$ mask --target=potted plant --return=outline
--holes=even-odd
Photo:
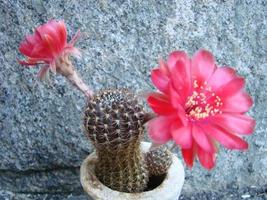
[[[244,90],[244,80],[231,67],[217,67],[213,55],[208,51],[199,49],[191,59],[184,51],[175,51],[171,53],[166,61],[160,60],[159,66],[151,71],[151,79],[158,91],[146,93],[147,102],[153,112],[147,112],[139,102],[141,96],[128,89],[105,89],[94,92],[84,83],[75,70],[69,58],[71,54],[80,56],[79,50],[73,46],[79,37],[79,30],[68,44],[67,39],[67,31],[63,21],[52,20],[38,27],[32,35],[26,36],[18,50],[27,57],[25,61],[18,61],[23,65],[29,66],[39,64],[43,66],[37,75],[42,79],[51,71],[65,77],[75,86],[85,94],[87,100],[84,115],[84,121],[85,133],[95,147],[95,151],[86,158],[81,167],[81,183],[84,189],[93,199],[108,200],[158,199],[171,200],[178,199],[181,191],[184,179],[184,169],[178,158],[168,150],[164,144],[172,140],[181,149],[183,158],[187,166],[192,167],[196,157],[203,167],[210,170],[214,167],[219,143],[226,148],[244,150],[248,148],[247,142],[241,136],[252,134],[256,122],[245,113],[249,110],[253,103],[252,99]],[[141,142],[146,130],[153,143]]]

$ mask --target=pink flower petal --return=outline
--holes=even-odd
[[[210,153],[205,151],[199,146],[197,146],[197,154],[200,162],[202,166],[209,170],[210,170],[215,166],[215,162],[216,156],[215,158],[215,153]]]
[[[42,40],[46,40],[47,35],[51,38],[53,42],[52,42],[54,46],[54,49],[58,52],[64,47],[65,43],[64,42],[62,46],[60,42],[61,41],[60,36],[60,35],[57,29],[58,23],[57,21],[53,20],[51,20],[45,24],[40,26],[36,29],[40,35],[42,39]]]
[[[45,34],[44,37],[43,41],[44,41],[46,47],[48,48],[46,52],[47,55],[51,55],[51,57],[55,58],[57,55],[57,50],[55,49],[56,47],[53,40],[50,35]]]
[[[28,45],[32,47],[36,44],[41,42],[41,41],[40,37],[39,37],[35,35],[27,35],[25,38],[26,42],[27,40]]]
[[[162,94],[158,93],[157,94],[153,93],[152,95],[148,97],[147,101],[150,106],[153,110],[155,112],[158,114],[163,115],[169,115],[173,113],[178,112],[172,106],[168,97]]]
[[[182,149],[190,149],[192,146],[193,140],[192,136],[191,125],[187,126],[180,125],[182,124],[173,123],[171,129],[171,131],[172,137],[176,144],[181,146]]]
[[[208,83],[212,88],[213,90],[217,90],[219,88],[223,85],[229,82],[235,78],[236,78],[236,74],[234,70],[235,69],[233,69],[229,67],[218,67],[210,78],[208,82]]]
[[[189,78],[189,74],[187,74],[187,68],[189,68],[189,65],[185,65],[187,64],[179,60],[176,63],[172,70],[171,75],[172,84],[176,91],[179,93],[183,100],[184,103],[185,101],[187,96],[189,95],[191,87],[191,79]]]
[[[192,59],[191,67],[192,79],[193,80],[197,80],[201,82],[202,83],[208,80],[214,72],[216,69],[216,67],[213,55],[208,51],[204,50],[198,50],[200,51],[196,52]]]
[[[151,74],[151,78],[153,83],[161,92],[166,93],[167,93],[168,89],[169,78],[165,75],[164,75],[160,69],[155,69],[153,70],[152,70]]]
[[[34,67],[34,65],[35,65],[39,62],[32,62],[26,61],[18,60],[19,64],[24,65],[27,67]]]
[[[189,59],[186,53],[182,51],[174,51],[171,53],[170,54],[167,60],[167,64],[169,68],[170,71],[172,71],[172,70],[175,66],[178,60],[179,61],[180,61],[184,63],[188,63],[189,61]]]
[[[182,105],[184,105],[184,102],[179,93],[178,93],[172,86],[170,87],[169,88],[170,99],[173,107],[176,108],[183,109]]]
[[[239,78],[239,77],[232,80],[215,91],[216,94],[223,100],[228,98],[234,95],[239,92],[244,88],[245,82],[244,78]]]
[[[224,114],[212,116],[211,123],[215,124],[225,129],[230,132],[235,133],[241,134],[248,135],[252,134],[254,130],[256,124],[254,119],[246,115],[239,114],[233,113],[222,113]]]
[[[68,44],[72,46],[74,46],[77,41],[81,36],[81,32],[79,29],[72,38],[70,42]]]
[[[238,136],[230,133],[225,130],[222,128],[215,125],[201,125],[202,129],[213,138],[216,140],[225,147],[229,149],[235,149],[244,150],[248,148],[248,143]]]
[[[199,128],[197,125],[193,125],[192,128],[192,134],[194,139],[199,146],[206,152],[208,152],[212,154],[216,152],[216,150],[211,140],[206,134],[203,130],[204,129]]]
[[[161,116],[153,119],[148,122],[148,134],[153,141],[157,143],[162,144],[168,142],[171,138],[171,132],[170,128],[172,123],[175,122],[177,122],[178,119],[175,118],[175,116],[171,116],[165,117],[166,116]]]
[[[188,122],[188,119],[187,119],[185,110],[183,106],[184,103],[182,101],[180,95],[172,88],[174,87],[169,87],[169,91],[171,103],[173,107],[177,110],[177,115],[180,119],[184,125],[185,126],[187,126]]]
[[[221,108],[221,109],[223,112],[238,113],[244,113],[248,111],[251,107],[253,105],[253,101],[251,97],[246,93],[242,91],[243,92],[238,92],[238,93],[234,95],[224,99],[223,104]]]
[[[171,72],[171,76],[172,82],[174,86],[177,90],[178,91],[182,92],[182,95],[188,95],[189,89],[190,88],[191,88],[190,66],[190,59],[185,52],[181,51],[173,51],[169,56],[167,62],[168,68],[169,66],[169,71]]]
[[[56,63],[54,61],[50,63],[49,68],[55,75],[56,73]]]
[[[46,65],[42,67],[38,73],[37,77],[38,76],[42,81],[46,75],[47,74],[49,70],[49,66],[47,65]]]
[[[67,31],[66,26],[64,22],[65,21],[60,21],[56,24],[58,25],[55,27],[57,31],[57,33],[59,36],[60,40],[60,44],[63,46],[65,46],[65,45],[67,42]]]
[[[164,75],[169,76],[170,76],[170,72],[166,63],[161,59],[159,61],[159,68]]]
[[[20,53],[24,54],[25,56],[30,57],[31,55],[32,50],[32,46],[28,43],[25,41],[24,41],[20,43],[19,49]]]
[[[188,167],[191,168],[193,167],[194,160],[195,154],[195,145],[194,143],[190,149],[182,149],[182,155],[185,162]]]
[[[175,63],[174,68],[173,66],[171,73],[172,71],[172,77],[171,77],[174,83],[173,85],[178,87],[176,88],[178,89],[182,89],[179,87],[181,87],[186,83],[185,81],[187,80],[186,67],[187,67],[185,63],[179,60]]]
[[[50,49],[42,43],[43,44],[36,44],[32,49],[31,56],[29,57],[34,58],[44,58],[52,60],[50,59],[54,57],[53,56],[50,52]],[[47,53],[48,52],[50,53]]]

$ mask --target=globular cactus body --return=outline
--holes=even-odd
[[[172,163],[172,155],[170,151],[164,146],[161,146],[153,148],[150,151],[145,154],[145,158],[148,168],[150,176],[151,175],[157,176],[160,175],[166,174],[168,170]]]
[[[147,167],[144,157],[140,149],[140,141],[143,136],[144,129],[143,125],[148,119],[144,111],[142,106],[138,104],[137,98],[129,91],[125,89],[121,89],[119,90],[107,90],[101,91],[92,97],[88,103],[85,112],[84,123],[87,135],[93,143],[96,149],[98,160],[96,164],[95,171],[96,175],[101,182],[112,189],[124,192],[141,192],[146,188],[149,177],[149,173]]]

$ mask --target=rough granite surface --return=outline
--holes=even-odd
[[[30,33],[33,28],[53,18],[65,20],[69,31],[69,36],[73,35],[77,29],[81,29],[83,35],[77,45],[84,53],[80,60],[74,59],[74,63],[85,81],[96,89],[111,87],[128,87],[138,91],[154,89],[150,81],[150,70],[156,66],[159,58],[165,58],[171,50],[181,49],[193,54],[198,48],[204,48],[213,52],[219,64],[233,66],[239,74],[246,77],[247,90],[253,96],[255,104],[249,114],[257,120],[256,132],[247,138],[251,147],[247,152],[229,151],[221,148],[215,170],[206,171],[196,164],[192,170],[186,170],[186,179],[181,199],[208,199],[249,199],[260,200],[267,199],[267,108],[267,29],[266,22],[267,8],[265,0],[173,0],[166,1],[136,0],[63,1],[21,0],[0,0],[0,200],[86,200],[79,182],[79,167],[83,159],[92,151],[92,147],[83,134],[81,119],[85,101],[83,96],[61,77],[52,75],[49,82],[40,82],[36,77],[37,69],[28,70],[17,63],[17,58],[23,58],[18,54],[17,48],[24,35]]]

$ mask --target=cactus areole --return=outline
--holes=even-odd
[[[72,63],[70,56],[74,55],[80,56],[80,51],[74,46],[81,33],[78,31],[71,41],[67,43],[67,29],[63,20],[52,20],[36,28],[33,34],[26,36],[19,46],[19,51],[26,57],[23,61],[19,59],[20,64],[27,67],[37,65],[43,66],[38,74],[39,79],[43,79],[48,76],[50,71],[63,76],[74,86],[86,96],[86,105],[83,117],[84,132],[96,149],[83,163],[81,170],[81,181],[85,191],[95,199],[108,200],[161,199],[168,200],[177,199],[180,193],[184,178],[184,170],[176,156],[170,152],[164,144],[170,141],[174,141],[174,147],[178,146],[181,150],[186,165],[192,168],[196,157],[203,167],[210,170],[215,166],[215,160],[218,150],[219,144],[229,149],[246,150],[249,144],[243,139],[243,135],[248,135],[253,133],[255,125],[254,119],[245,114],[253,104],[253,100],[244,90],[244,78],[237,75],[233,68],[227,67],[217,67],[214,57],[209,51],[199,50],[191,59],[184,51],[175,51],[170,54],[166,62],[161,60],[159,66],[151,71],[151,81],[159,91],[146,93],[147,102],[152,111],[145,110],[140,100],[141,96],[128,89],[103,89],[99,91],[93,91],[80,77]],[[149,136],[152,141],[151,147],[141,147],[142,141],[147,130]],[[137,194],[133,196],[129,194]]]

